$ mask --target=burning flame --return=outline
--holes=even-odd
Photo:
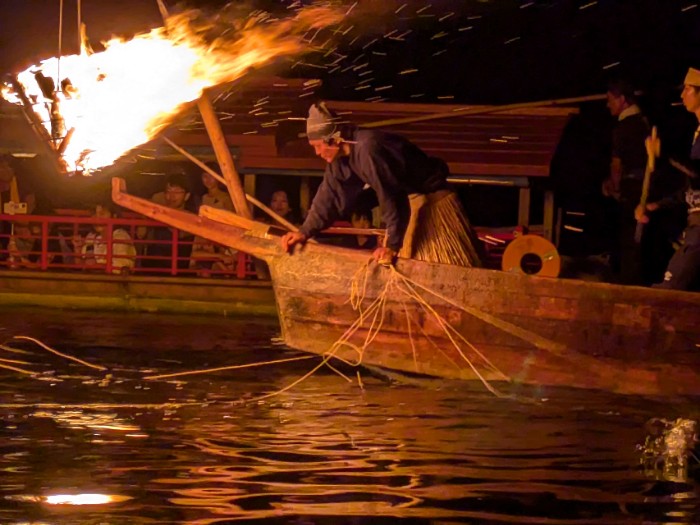
[[[105,51],[93,53],[84,45],[81,54],[48,59],[18,74],[17,78],[35,111],[53,139],[69,170],[86,172],[109,165],[129,150],[150,140],[172,121],[185,104],[198,99],[206,88],[238,79],[251,68],[263,65],[277,57],[298,54],[306,48],[302,35],[310,29],[337,23],[342,16],[338,11],[322,7],[301,8],[293,18],[273,19],[267,13],[255,12],[245,20],[231,21],[222,32],[222,20],[204,22],[199,11],[189,11],[168,18],[166,25],[127,41],[116,38],[104,43]],[[43,75],[44,89],[39,85]]]

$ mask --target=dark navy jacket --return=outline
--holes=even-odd
[[[447,188],[447,168],[443,161],[428,156],[418,147],[399,135],[379,131],[353,129],[345,140],[351,144],[350,156],[339,156],[327,166],[324,177],[300,231],[310,237],[332,224],[335,220],[348,214],[353,208],[365,184],[374,189],[383,213],[383,220],[387,229],[387,246],[398,251],[402,244],[410,213],[408,195],[415,193],[426,194]]]

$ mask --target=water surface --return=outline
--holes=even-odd
[[[498,399],[478,385],[438,381],[395,381],[360,371],[361,388],[354,370],[343,370],[350,382],[326,368],[288,389],[316,365],[316,359],[148,381],[147,376],[245,364],[304,356],[277,344],[278,325],[268,318],[237,319],[131,314],[99,314],[18,309],[2,311],[0,341],[15,335],[29,335],[68,355],[107,368],[99,371],[47,351],[30,342],[11,342],[26,353],[0,352],[0,359],[23,361],[11,365],[40,375],[0,369],[0,524],[212,524],[216,523],[369,524],[544,523],[549,524],[700,523],[697,481],[671,482],[653,478],[640,467],[638,445],[644,442],[649,418],[697,417],[696,405],[688,400],[663,401],[562,389],[523,391],[523,400]],[[59,504],[50,497],[93,494],[112,497],[97,504]]]

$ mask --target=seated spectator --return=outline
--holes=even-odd
[[[284,190],[278,190],[273,192],[269,205],[270,209],[289,222],[296,225],[300,224],[301,222],[297,214],[291,209],[287,192]],[[277,223],[278,222],[267,215],[264,220],[267,222]]]
[[[201,277],[209,277],[213,274],[221,274],[234,273],[236,270],[236,260],[239,252],[231,248],[210,242],[201,244],[195,242],[191,255],[192,268],[197,270],[197,275]]]
[[[219,265],[225,251],[225,247],[216,244],[209,240],[199,236],[195,236],[190,257],[190,268],[197,271],[197,275],[209,277],[215,265]],[[233,203],[227,192],[222,189],[220,183],[206,171],[201,174],[203,184],[208,191],[201,197],[201,205],[207,205],[214,208],[234,211]]]
[[[202,183],[207,190],[207,191],[201,198],[201,205],[205,205],[220,209],[231,211],[234,211],[234,207],[231,198],[226,190],[222,186],[213,176],[206,172],[202,172],[201,177]]]
[[[355,236],[347,236],[346,245],[348,247],[357,249],[374,250],[377,246],[377,237],[373,235],[357,235]],[[364,229],[372,228],[372,214],[371,210],[365,209],[361,209],[353,212],[351,216],[351,223],[353,228]]]
[[[185,231],[177,230],[177,235],[173,236],[173,229],[164,226],[149,229],[146,238],[150,241],[155,241],[143,245],[145,258],[142,260],[141,267],[148,268],[172,268],[172,258],[177,257],[176,268],[181,269],[189,268],[189,260],[192,250],[194,236]],[[173,209],[185,211],[194,211],[191,197],[189,181],[185,173],[177,172],[167,177],[164,191],[154,194],[151,199],[155,203],[160,204]],[[173,250],[173,241],[177,241],[177,252]]]
[[[12,228],[13,232],[8,243],[8,267],[15,269],[24,268],[33,269],[37,269],[41,267],[42,244],[42,229],[40,223],[21,221],[15,221]],[[50,264],[54,262],[61,262],[63,257],[63,246],[61,245],[62,237],[49,231],[49,237],[47,243],[47,262]]]
[[[8,267],[13,269],[26,268],[39,268],[38,261],[40,257],[41,246],[40,239],[41,231],[39,226],[22,221],[16,221],[12,227],[13,232],[8,243]]]
[[[83,238],[79,234],[72,240],[76,258],[87,267],[106,266],[108,249],[106,224],[92,224],[92,231]],[[112,273],[119,274],[128,274],[135,266],[136,251],[133,245],[132,240],[128,232],[122,228],[114,228],[111,233],[112,242],[111,249],[111,259]],[[114,214],[110,204],[98,204],[95,208],[93,218],[107,221],[112,218]]]
[[[165,187],[163,191],[155,193],[151,198],[152,202],[174,209],[189,211],[195,211],[191,200],[190,185],[187,175],[183,172],[176,172],[167,176],[165,183]]]

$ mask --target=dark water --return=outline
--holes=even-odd
[[[652,418],[696,417],[697,408],[689,401],[664,402],[578,391],[552,390],[528,393],[541,400],[537,403],[498,399],[477,386],[431,381],[418,386],[411,382],[401,384],[361,371],[362,389],[351,370],[352,383],[325,368],[289,390],[284,390],[313,368],[317,361],[309,360],[150,381],[147,376],[301,356],[274,344],[278,329],[275,320],[80,313],[28,310],[2,311],[0,341],[19,334],[35,337],[65,353],[109,368],[102,372],[50,353],[29,342],[11,342],[28,353],[0,352],[0,358],[26,362],[10,365],[40,373],[37,377],[0,369],[0,524],[208,524],[221,523],[364,524],[545,523],[549,524],[668,523],[700,523],[697,481],[680,483],[652,479],[639,466],[640,452],[635,448],[646,436],[645,423]],[[110,501],[88,505],[54,504],[49,496],[82,494],[112,496]],[[279,395],[262,400],[258,397],[275,392]]]

